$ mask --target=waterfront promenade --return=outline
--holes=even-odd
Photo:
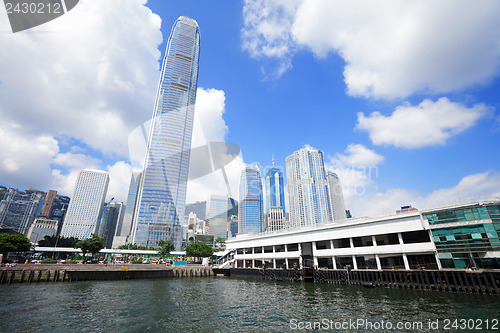
[[[211,268],[199,265],[179,266],[172,266],[149,264],[42,264],[20,264],[15,267],[2,267],[0,270],[0,283],[62,282],[96,280],[115,280],[136,279],[186,277],[199,277],[214,276]]]

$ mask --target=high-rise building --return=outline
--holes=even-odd
[[[284,213],[285,209],[284,188],[284,180],[282,171],[274,166],[274,158],[273,161],[273,166],[266,174],[265,180],[266,198],[266,231],[274,231],[283,229],[285,225],[285,217]]]
[[[235,237],[238,232],[238,216],[236,215],[230,215],[228,224],[229,222],[228,233],[227,238]]]
[[[44,197],[44,193],[39,191],[28,189],[24,192],[11,188],[9,188],[4,191],[4,196],[0,203],[0,228],[4,228],[11,229],[19,233],[26,234],[34,220],[42,199]]]
[[[340,221],[346,219],[346,212],[341,182],[340,181],[338,176],[335,172],[328,171],[326,177],[327,177],[330,205],[332,212],[332,216],[334,221]]]
[[[109,249],[112,248],[113,242],[115,235],[117,226],[123,217],[123,213],[125,208],[122,202],[113,202],[105,207],[98,224],[97,231],[98,236],[103,238],[105,248]]]
[[[284,180],[282,171],[274,166],[274,159],[273,162],[273,166],[266,174],[265,182],[266,192],[266,213],[273,207],[280,207],[284,212],[285,210],[284,183]]]
[[[290,225],[297,227],[312,225],[332,221],[332,216],[330,206],[325,168],[324,167],[323,153],[316,149],[306,146],[286,158],[286,166],[290,211]]]
[[[241,174],[239,191],[240,197],[238,209],[238,233],[260,232],[264,232],[264,221],[262,183],[259,170],[257,166],[247,166],[242,172]]]
[[[123,215],[123,219],[120,221],[118,223],[115,236],[120,237],[125,237],[129,236],[132,224],[134,212],[136,205],[137,193],[139,182],[141,176],[141,172],[133,172],[131,178],[125,209]]]
[[[208,230],[208,234],[213,235],[216,239],[217,237],[226,238],[227,236],[228,208],[228,197],[223,195],[212,195],[208,196],[206,210],[206,215]]]
[[[45,200],[41,210],[41,214],[40,212],[39,217],[46,218],[50,218],[52,211],[55,199],[57,195],[57,191],[53,190],[49,190],[45,196]]]
[[[54,236],[57,234],[59,223],[57,220],[52,220],[44,217],[40,217],[35,219],[28,230],[26,235],[35,246],[39,241],[44,239],[45,236]]]
[[[61,236],[68,237],[75,237],[81,239],[86,239],[92,234],[97,232],[96,228],[99,216],[103,207],[109,183],[109,175],[105,171],[84,169],[80,171],[76,182],[75,187],[63,224],[61,232]]]
[[[168,41],[163,63],[147,147],[143,173],[140,179],[130,242],[146,246],[156,245],[159,240],[172,240],[178,250],[180,249],[182,238],[182,226],[184,219],[186,194],[197,83],[200,42],[200,34],[198,24],[192,19],[185,17],[179,17],[174,24]]]

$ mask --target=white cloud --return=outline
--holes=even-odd
[[[374,166],[380,163],[384,160],[383,156],[378,154],[374,151],[369,149],[365,146],[361,144],[349,144],[345,151],[348,154],[336,154],[337,159],[344,165],[347,165],[355,167],[365,167]]]
[[[374,112],[367,116],[362,113],[358,113],[358,122],[356,127],[361,130],[367,131],[373,143],[377,145],[393,145],[397,147],[408,148],[417,148],[427,146],[440,145],[444,145],[449,138],[465,130],[474,125],[482,117],[489,113],[489,108],[482,104],[476,104],[470,108],[458,103],[452,102],[448,99],[443,97],[435,102],[427,99],[423,101],[417,106],[406,104],[397,107],[391,116],[384,116],[378,112]]]
[[[215,89],[208,89],[198,88],[193,129],[192,148],[203,146],[210,142],[221,142],[225,141],[225,137],[228,132],[228,128],[223,118],[225,111],[225,96],[224,91]],[[227,177],[229,185],[228,189],[221,169],[214,172],[188,182],[187,197],[186,202],[205,201],[210,194],[229,195],[238,200],[238,188],[241,171],[245,166],[241,154],[224,167]]]
[[[390,0],[374,1],[350,0],[346,1],[306,0],[290,2],[279,0],[247,0],[243,9],[244,27],[242,37],[243,47],[254,57],[275,58],[283,69],[291,68],[292,56],[300,49],[307,48],[320,58],[334,52],[345,60],[344,77],[349,95],[389,99],[405,97],[416,92],[442,93],[460,90],[475,84],[482,84],[493,78],[500,68],[500,3],[494,0],[482,2],[445,0],[438,3],[433,1],[405,2]]]
[[[108,166],[106,171],[109,173],[110,179],[106,201],[110,201],[109,200],[114,197],[114,202],[122,202],[126,203],[127,199],[130,181],[132,172],[132,168],[130,164],[123,161],[117,161],[114,165]]]
[[[103,2],[83,0],[70,12],[44,25],[16,34],[2,33],[0,37],[0,49],[9,51],[0,53],[0,119],[23,125],[22,132],[35,136],[49,134],[53,137],[66,136],[74,137],[95,149],[112,156],[125,157],[127,152],[126,139],[131,129],[151,115],[158,78],[158,60],[160,53],[157,48],[162,39],[160,29],[161,19],[146,7],[144,0],[110,0]],[[6,31],[10,29],[5,11],[0,11],[0,30]]]
[[[42,186],[51,175],[51,171],[50,164],[59,151],[58,143],[54,138],[49,135],[44,134],[35,136],[29,136],[22,132],[22,127],[14,123],[4,122],[0,122],[0,179],[13,186],[18,186],[22,189],[30,187],[36,188]]]
[[[449,188],[438,189],[427,195],[422,194],[412,190],[398,188],[390,189],[385,192],[374,192],[363,195],[351,197],[347,205],[351,210],[355,216],[374,216],[393,213],[402,206],[407,205],[411,205],[417,209],[434,208],[451,204],[462,203],[487,197],[500,197],[500,173],[491,171],[469,175],[462,178],[456,186]]]
[[[345,154],[338,153],[334,156],[329,156],[325,163],[325,168],[334,172],[337,174],[342,185],[343,193],[346,203],[350,203],[354,197],[363,196],[368,192],[376,189],[376,183],[375,181],[378,177],[378,164],[384,161],[384,157],[369,149],[361,144],[351,144],[346,147]]]

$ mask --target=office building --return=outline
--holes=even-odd
[[[216,239],[217,237],[226,238],[227,236],[228,210],[229,201],[227,196],[219,195],[210,195],[207,200],[206,213],[208,230],[208,234],[213,235]]]
[[[286,166],[290,211],[290,222],[292,226],[305,226],[332,221],[332,216],[330,206],[325,168],[324,167],[323,152],[306,146],[286,158]]]
[[[266,201],[266,213],[265,217],[266,221],[265,231],[274,231],[283,229],[285,226],[285,219],[284,210],[285,212],[284,181],[283,174],[280,169],[274,166],[274,158],[272,168],[267,171],[265,179]]]
[[[135,209],[136,208],[137,194],[141,172],[132,172],[127,199],[126,204],[122,212],[122,219],[118,221],[117,227],[112,246],[112,248],[117,248],[122,245],[126,244],[128,238],[131,232],[132,223]]]
[[[238,233],[247,233],[252,232],[256,233],[264,231],[264,222],[263,201],[262,184],[259,170],[257,166],[247,166],[241,173],[239,192],[240,197],[238,209]]]
[[[346,212],[343,195],[342,186],[338,176],[336,173],[328,171],[326,174],[328,186],[328,190],[331,210],[332,212],[332,216],[334,221],[340,221],[346,219]]]
[[[81,239],[85,239],[97,232],[96,228],[99,216],[103,207],[109,183],[109,175],[104,171],[84,169],[80,171],[76,182],[75,187],[63,224],[61,232],[61,236],[68,237],[75,237]]]
[[[122,202],[112,202],[104,207],[104,210],[99,220],[97,228],[96,227],[98,236],[103,238],[105,248],[110,249],[112,248],[113,242],[115,235],[117,227],[120,222],[123,218],[125,208]]]
[[[26,233],[33,222],[39,209],[40,203],[45,193],[38,191],[29,189],[24,192],[12,188],[8,188],[3,192],[4,196],[0,203],[0,228],[10,229],[22,234],[26,234]]]
[[[28,230],[26,235],[34,245],[37,245],[39,241],[44,239],[45,236],[54,236],[57,234],[59,223],[57,220],[52,220],[44,217],[40,217],[35,219]]]
[[[168,40],[156,99],[148,142],[143,172],[139,182],[139,186],[130,242],[138,245],[149,246],[156,246],[159,240],[172,240],[177,250],[180,250],[182,238],[182,225],[184,221],[186,194],[194,113],[197,85],[200,36],[198,25],[195,20],[185,17],[180,17],[175,22]]]
[[[42,207],[41,212],[38,217],[46,218],[50,218],[55,200],[57,195],[57,191],[53,190],[49,190],[45,196],[45,200]]]
[[[284,180],[282,171],[274,166],[274,158],[273,161],[273,166],[266,174],[265,180],[266,198],[266,213],[273,207],[280,207],[284,212],[285,210],[284,183]]]

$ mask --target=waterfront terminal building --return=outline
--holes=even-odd
[[[284,231],[274,232],[240,234],[226,241],[227,250],[233,250],[234,256],[231,262],[233,267],[242,268],[259,267],[284,268],[303,267],[309,258],[315,267],[335,269],[351,268],[356,270],[371,269],[500,269],[500,198],[494,198],[486,200],[464,203],[423,210],[404,209],[393,215],[378,217],[365,217],[333,222],[289,228]]]

